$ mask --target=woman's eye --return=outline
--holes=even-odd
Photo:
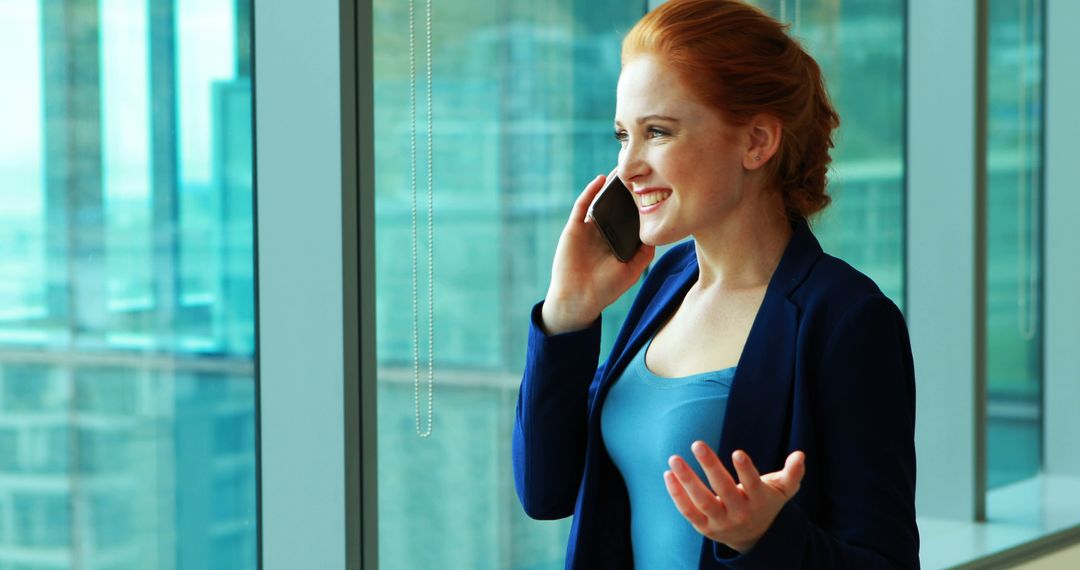
[[[653,127],[646,130],[650,137],[648,138],[655,138],[659,136],[666,136],[668,133],[658,128]],[[621,142],[626,142],[628,139],[628,134],[624,131],[615,131],[613,135],[615,139]]]

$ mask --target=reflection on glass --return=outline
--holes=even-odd
[[[829,180],[829,191],[834,200],[815,223],[814,230],[825,251],[844,260],[872,278],[902,311],[905,307],[903,250],[904,236],[904,113],[905,98],[904,67],[905,47],[904,2],[871,0],[835,2],[816,0],[757,0],[756,4],[790,25],[789,32],[800,41],[821,66],[829,92],[840,116],[840,127],[834,136],[835,147]]]
[[[0,52],[20,55],[5,59],[0,92],[0,279],[0,569],[256,568],[252,183],[249,0],[97,0],[0,0]]]
[[[1041,313],[1042,249],[1041,244],[1043,39],[1042,0],[991,0],[990,8],[987,168],[987,316],[988,426],[988,486],[992,489],[1035,476],[1041,467],[1042,368],[1041,355]]]
[[[528,311],[545,293],[555,246],[573,199],[595,174],[608,172],[617,163],[618,143],[611,136],[622,35],[644,14],[646,2],[560,0],[555,2],[436,2],[434,18],[435,342],[436,383],[433,437],[423,440],[416,435],[413,364],[408,3],[403,0],[378,0],[374,3],[376,176],[376,275],[379,465],[379,550],[382,563],[394,568],[562,568],[569,521],[530,521],[522,512],[512,486],[510,436],[526,341]],[[827,248],[872,276],[902,306],[903,4],[896,2],[800,2],[797,33],[822,64],[842,118],[832,188],[837,202],[815,228]],[[417,154],[421,387],[421,428],[426,427],[427,295],[427,134],[423,3],[417,3]],[[608,351],[633,295],[633,290],[605,313],[602,351]],[[779,15],[779,2],[762,2],[763,7]],[[793,2],[788,2],[785,20],[794,21]]]
[[[619,144],[611,136],[621,36],[643,14],[644,2],[564,0],[553,2],[502,1],[434,3],[435,324],[436,379],[434,436],[418,439],[414,419],[410,182],[408,3],[397,0],[378,0],[374,4],[376,128],[376,238],[379,387],[379,525],[381,561],[393,568],[561,568],[570,521],[536,522],[524,516],[512,487],[510,433],[525,346],[528,310],[545,293],[554,249],[570,204],[587,181],[616,164]],[[417,13],[418,145],[421,359],[427,358],[426,142],[424,22],[422,9]],[[628,305],[629,298],[606,312],[605,346],[609,346]]]

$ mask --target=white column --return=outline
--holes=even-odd
[[[1075,23],[1080,20],[1080,3],[1073,0],[1046,0],[1046,20],[1045,199],[1045,239],[1044,404],[1045,469],[1048,474],[1080,476],[1080,326],[1080,181],[1077,167],[1080,151],[1080,70],[1076,57],[1080,50],[1080,38],[1075,29]]]
[[[290,0],[264,0],[254,4],[255,54],[257,253],[261,459],[261,549],[263,569],[346,568],[346,480],[345,459],[343,279],[341,55],[338,2],[297,2]]]
[[[975,446],[976,435],[974,302],[975,272],[975,198],[976,0],[942,2],[935,0],[911,0],[908,4],[907,181],[906,266],[907,316],[914,356],[917,390],[916,446],[918,463],[917,510],[920,516],[972,521],[977,506]]]

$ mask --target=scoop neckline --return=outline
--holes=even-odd
[[[661,376],[650,370],[647,364],[647,353],[656,335],[654,333],[649,339],[638,355],[641,361],[640,371],[642,379],[650,383],[659,383],[679,385],[705,381],[717,383],[730,386],[738,365],[730,367],[683,376],[671,377]]]

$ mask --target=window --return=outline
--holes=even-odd
[[[0,85],[0,273],[0,465],[0,502],[4,514],[0,567],[39,570],[58,568],[209,568],[215,557],[230,560],[230,568],[256,568],[254,320],[250,7],[248,0],[100,0],[91,2],[0,0],[0,51],[20,56],[6,58]]]
[[[987,342],[988,400],[987,418],[988,488],[993,490],[1037,475],[1042,463],[1042,237],[1042,82],[1042,0],[1022,0],[1018,2],[990,2],[987,170]]]
[[[411,265],[408,253],[411,241],[408,4],[395,0],[374,3],[376,124],[376,275],[379,447],[379,552],[386,567],[435,567],[450,561],[458,568],[561,568],[570,521],[543,523],[529,520],[520,509],[511,481],[510,434],[525,345],[529,309],[546,291],[551,261],[568,205],[586,180],[614,166],[619,148],[610,135],[619,65],[620,36],[644,13],[644,5],[618,1],[534,3],[529,2],[435,3],[434,109],[435,249],[435,434],[429,439],[417,438],[414,405]],[[427,310],[425,70],[423,3],[417,11],[419,239],[419,284],[421,339],[426,339]],[[629,306],[629,297],[610,308],[604,318],[616,324]],[[604,342],[611,343],[617,330],[609,325]],[[424,473],[424,485],[417,487],[412,475]],[[422,425],[426,429],[426,400],[422,401]],[[428,547],[414,548],[419,536]],[[427,341],[421,340],[422,362]],[[420,375],[426,386],[426,365]]]
[[[834,201],[817,220],[813,229],[825,251],[844,260],[872,278],[901,310],[905,309],[904,272],[904,166],[905,44],[904,1],[834,3],[804,0],[760,0],[754,3],[790,25],[789,31],[819,63],[834,105],[840,116],[840,127],[835,134],[828,190]]]
[[[376,314],[378,370],[379,558],[386,567],[431,567],[452,561],[459,568],[562,568],[570,521],[538,522],[524,516],[513,488],[509,447],[531,308],[546,292],[554,250],[573,199],[596,173],[607,173],[617,162],[618,147],[610,135],[622,37],[646,11],[646,5],[622,2],[555,2],[435,3],[434,109],[435,359],[434,433],[428,440],[417,437],[414,364],[410,109],[408,3],[402,0],[374,2],[376,213]],[[825,248],[871,275],[903,307],[903,3],[787,3],[783,16],[822,66],[842,119],[832,176],[835,204],[815,227]],[[427,428],[427,147],[424,3],[416,6],[418,257],[417,263],[420,367],[420,430]],[[635,291],[631,290],[604,312],[602,354],[609,350]],[[780,16],[783,2],[761,2],[762,7]]]

